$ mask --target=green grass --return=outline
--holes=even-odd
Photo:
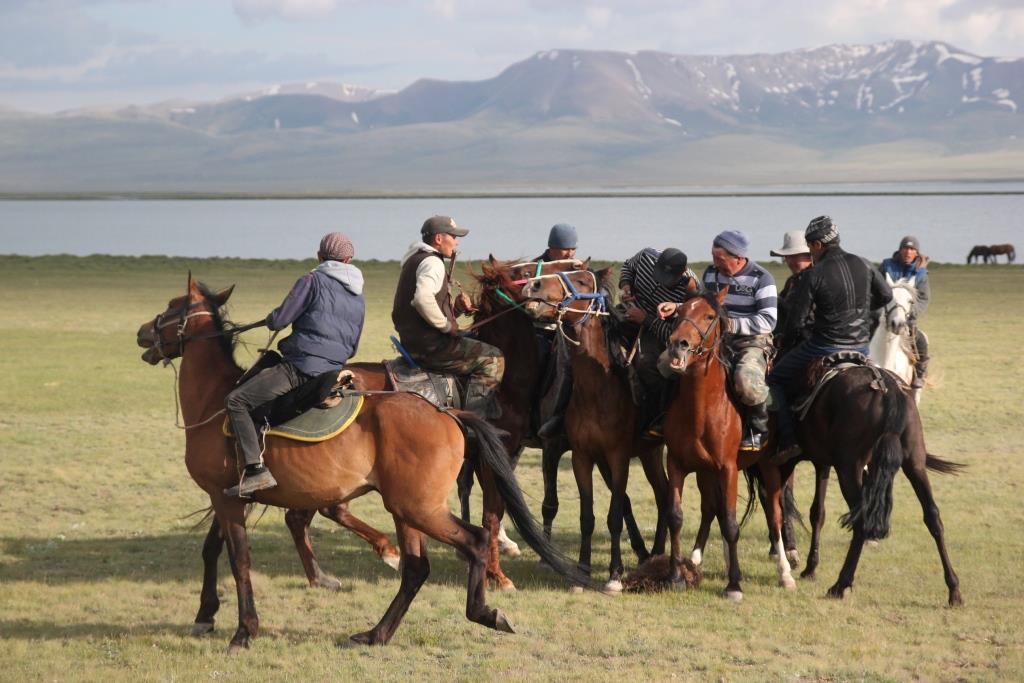
[[[336,644],[375,623],[398,588],[397,576],[353,536],[319,519],[312,532],[320,560],[343,581],[340,594],[308,590],[279,510],[269,510],[252,531],[255,592],[263,630],[246,657],[228,659],[224,652],[236,619],[235,591],[225,557],[221,562],[222,606],[213,638],[194,639],[186,635],[198,605],[203,535],[185,515],[207,504],[183,467],[183,435],[173,425],[172,372],[140,363],[134,332],[184,289],[186,270],[217,288],[236,284],[229,315],[240,323],[265,316],[310,263],[147,258],[0,257],[0,599],[0,680],[199,680],[490,679],[514,676],[518,679],[937,680],[1011,680],[1024,678],[1024,514],[1021,501],[1024,461],[1023,365],[1017,355],[1024,313],[1024,270],[1013,267],[934,266],[932,305],[923,323],[931,339],[938,386],[926,391],[922,409],[930,452],[970,465],[961,477],[931,477],[966,605],[950,611],[938,559],[909,484],[897,478],[892,536],[862,556],[854,592],[840,603],[822,597],[837,575],[850,536],[835,521],[846,510],[833,480],[817,582],[801,581],[791,594],[777,588],[760,515],[743,530],[740,549],[746,599],[735,605],[720,597],[725,583],[717,530],[708,549],[705,584],[693,592],[643,596],[570,595],[558,578],[537,569],[532,552],[503,564],[520,592],[489,595],[490,602],[510,614],[520,633],[505,637],[464,619],[465,568],[450,549],[433,543],[432,574],[388,649],[340,649]],[[372,361],[389,355],[390,307],[397,267],[394,263],[365,263],[369,316],[358,358]],[[568,456],[560,474],[561,513],[556,523],[556,542],[571,555],[576,553],[578,504]],[[633,467],[629,490],[648,538],[654,523],[653,504],[639,467]],[[542,493],[538,452],[526,452],[517,471],[535,513]],[[607,565],[606,493],[598,488],[594,568]],[[384,530],[393,531],[375,493],[356,502],[353,511]],[[697,520],[697,490],[691,477],[686,493],[685,543],[691,544]],[[810,467],[798,469],[798,505],[806,511],[812,494]],[[238,360],[248,364],[266,332],[249,333]],[[806,552],[808,534],[800,532],[801,555]]]

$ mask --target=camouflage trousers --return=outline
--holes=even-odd
[[[489,402],[500,384],[503,377],[505,362],[501,351],[496,347],[472,338],[462,337],[454,347],[433,352],[423,356],[413,354],[414,358],[423,368],[433,371],[467,378],[466,398],[465,407],[470,410],[477,410],[480,406]]]
[[[734,366],[732,374],[733,385],[739,399],[745,406],[756,406],[762,404],[768,399],[769,391],[766,381],[766,373],[771,352],[773,348],[771,334],[760,335],[730,336],[726,341]]]

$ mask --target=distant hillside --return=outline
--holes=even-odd
[[[866,46],[837,45],[772,55],[688,56],[654,52],[547,51],[510,66],[494,78],[472,82],[421,80],[396,93],[325,83],[291,84],[212,103],[187,102],[48,116],[0,115],[0,191],[94,189],[310,190],[514,187],[526,185],[646,185],[1024,177],[1024,59],[985,58],[965,53],[945,43],[898,41]]]

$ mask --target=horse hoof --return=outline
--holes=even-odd
[[[503,592],[516,592],[517,589],[514,583],[507,577],[503,577],[496,581],[496,590]]]
[[[792,590],[796,588],[796,583],[794,579],[791,575],[788,574],[781,577],[779,584],[782,587],[787,590]]]
[[[382,561],[388,566],[392,568],[393,570],[398,571],[400,567],[400,555],[394,554],[385,554],[381,556]]]
[[[509,558],[517,558],[521,556],[522,552],[517,544],[513,543],[500,545],[500,554]]]
[[[801,579],[811,580],[815,580],[816,578],[814,571],[805,569],[800,575]]]
[[[701,566],[703,557],[701,550],[694,550],[691,554],[690,561],[696,566]]]
[[[847,588],[842,588],[836,585],[834,585],[827,591],[826,596],[830,598],[840,600],[844,599],[846,591],[849,589]]]
[[[603,590],[604,594],[615,595],[621,594],[623,590],[623,585],[621,581],[617,579],[613,579],[608,581],[604,586]]]
[[[248,649],[248,645],[246,644],[231,643],[228,647],[227,652],[228,656],[235,656],[240,655],[246,653]]]
[[[876,539],[866,539],[864,543],[865,546],[870,547],[878,547],[880,542]]]
[[[951,593],[949,599],[949,608],[961,607],[963,604],[963,600],[961,595],[958,589]]]
[[[569,587],[568,592],[571,594],[582,594],[584,591],[583,587],[578,585],[573,585]]]
[[[800,563],[800,556],[798,550],[790,550],[786,552],[787,559],[790,563],[791,567],[796,568]]]
[[[505,614],[500,609],[496,611],[494,629],[500,632],[514,634],[515,632],[513,624]]]
[[[743,599],[743,595],[742,591],[734,590],[726,590],[725,595],[726,599],[732,602],[741,602]]]
[[[340,581],[336,578],[327,574],[323,574],[315,579],[311,584],[312,587],[319,588],[331,591],[340,591],[342,586]]]
[[[214,622],[196,622],[192,625],[191,632],[191,636],[198,637],[214,632]]]
[[[357,646],[366,646],[378,644],[374,637],[373,631],[364,632],[355,634],[349,637],[349,644]]]

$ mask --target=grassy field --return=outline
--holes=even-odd
[[[722,553],[708,552],[704,585],[692,592],[641,596],[570,595],[560,580],[537,568],[532,552],[504,564],[520,592],[490,595],[491,604],[509,612],[520,633],[502,636],[464,620],[465,568],[449,548],[433,544],[432,574],[388,649],[342,649],[337,644],[375,623],[398,588],[397,578],[361,541],[321,519],[314,524],[314,542],[323,565],[342,580],[339,594],[308,589],[279,510],[268,510],[252,531],[255,592],[263,630],[248,655],[229,659],[224,652],[236,619],[235,593],[225,556],[221,563],[222,606],[214,636],[195,640],[187,635],[199,601],[202,535],[185,516],[207,504],[183,467],[183,433],[174,427],[173,373],[141,363],[134,332],[185,288],[187,270],[215,287],[237,284],[229,312],[236,322],[255,321],[276,305],[308,263],[148,258],[0,257],[0,637],[0,680],[256,680],[435,679],[616,680],[1024,680],[1024,446],[1024,366],[1017,350],[1024,328],[1024,268],[934,266],[933,303],[923,323],[931,339],[936,386],[926,392],[922,409],[930,452],[970,465],[961,477],[931,477],[966,606],[948,610],[938,557],[909,484],[897,477],[892,537],[864,552],[854,592],[840,603],[822,597],[837,575],[850,536],[835,521],[846,510],[833,480],[818,579],[787,593],[776,587],[760,515],[744,529],[740,546],[746,598],[740,605],[725,601]],[[391,355],[387,340],[396,264],[366,263],[369,318],[358,358],[370,361]],[[556,523],[556,542],[571,555],[576,553],[579,506],[567,457],[560,476],[562,511]],[[538,452],[527,452],[517,473],[537,515],[542,491]],[[653,527],[653,504],[640,469],[634,466],[629,489],[649,538]],[[609,552],[603,520],[608,494],[598,494],[594,565],[603,572]],[[375,493],[353,504],[356,514],[394,533]],[[696,528],[696,487],[690,478],[684,534],[688,547]],[[812,473],[806,464],[798,470],[798,502],[803,511],[810,505]],[[248,364],[266,333],[255,332],[237,352]],[[810,535],[800,532],[802,556]]]

